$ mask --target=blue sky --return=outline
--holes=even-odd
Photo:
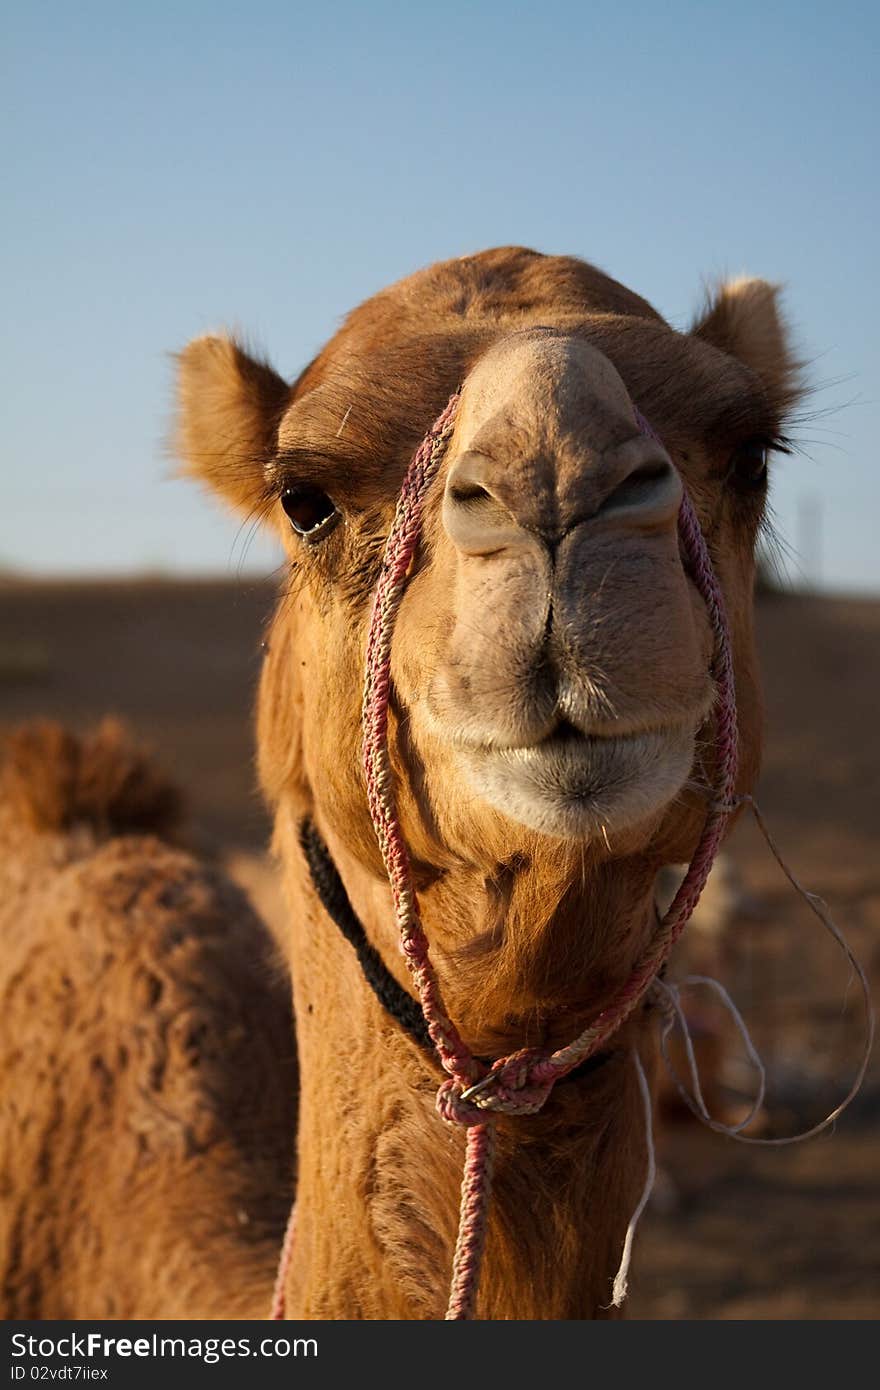
[[[39,3],[4,4],[5,62],[3,514],[0,565],[47,572],[267,569],[273,560],[268,545],[245,546],[237,524],[190,484],[174,481],[162,446],[172,400],[170,352],[196,334],[224,325],[240,328],[292,377],[359,299],[426,262],[504,242],[582,255],[647,297],[677,326],[689,321],[706,277],[746,271],[786,282],[788,310],[820,387],[812,405],[828,414],[803,427],[809,455],[779,462],[773,501],[781,535],[796,552],[792,575],[850,591],[880,589],[880,485],[876,245],[878,221],[876,56],[880,31],[877,4],[563,3],[296,3]]]

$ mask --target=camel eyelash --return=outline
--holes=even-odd
[[[791,455],[794,451],[794,447],[790,439],[783,435],[775,432],[762,438],[762,443],[769,454],[778,454]]]

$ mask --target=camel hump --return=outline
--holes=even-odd
[[[93,732],[79,737],[52,720],[27,723],[8,734],[0,747],[0,799],[18,820],[38,832],[64,832],[78,825],[87,825],[106,836],[129,833],[150,833],[167,837],[180,823],[183,807],[181,791],[157,768],[148,754],[134,743],[124,726],[118,720],[106,719]]]

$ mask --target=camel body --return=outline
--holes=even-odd
[[[2,1259],[3,1315],[7,1318],[259,1318],[267,1315],[280,1239],[293,1186],[296,1074],[288,995],[268,934],[240,891],[221,873],[170,842],[172,799],[168,786],[110,729],[82,742],[52,726],[24,729],[6,748],[0,816],[0,940],[2,944]]]

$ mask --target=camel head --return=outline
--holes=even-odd
[[[488,875],[515,856],[570,856],[572,864],[639,853],[657,863],[687,858],[702,822],[713,753],[710,627],[678,546],[677,517],[684,486],[696,509],[726,601],[736,670],[742,791],[756,776],[760,748],[760,697],[752,630],[753,555],[766,498],[768,454],[784,444],[785,421],[797,395],[797,372],[771,284],[750,278],[720,286],[689,333],[676,332],[643,300],[583,262],[508,248],[437,265],[395,285],[358,308],[292,386],[225,337],[198,338],[182,353],[180,442],[188,468],[244,512],[262,516],[282,536],[290,569],[271,632],[260,701],[260,776],[271,801],[319,816],[363,863],[381,871],[361,772],[360,721],[366,630],[382,552],[408,459],[455,390],[462,392],[441,469],[426,499],[422,535],[394,635],[392,745],[405,832],[423,881],[460,862]],[[634,407],[650,422],[658,440],[638,429]]]

